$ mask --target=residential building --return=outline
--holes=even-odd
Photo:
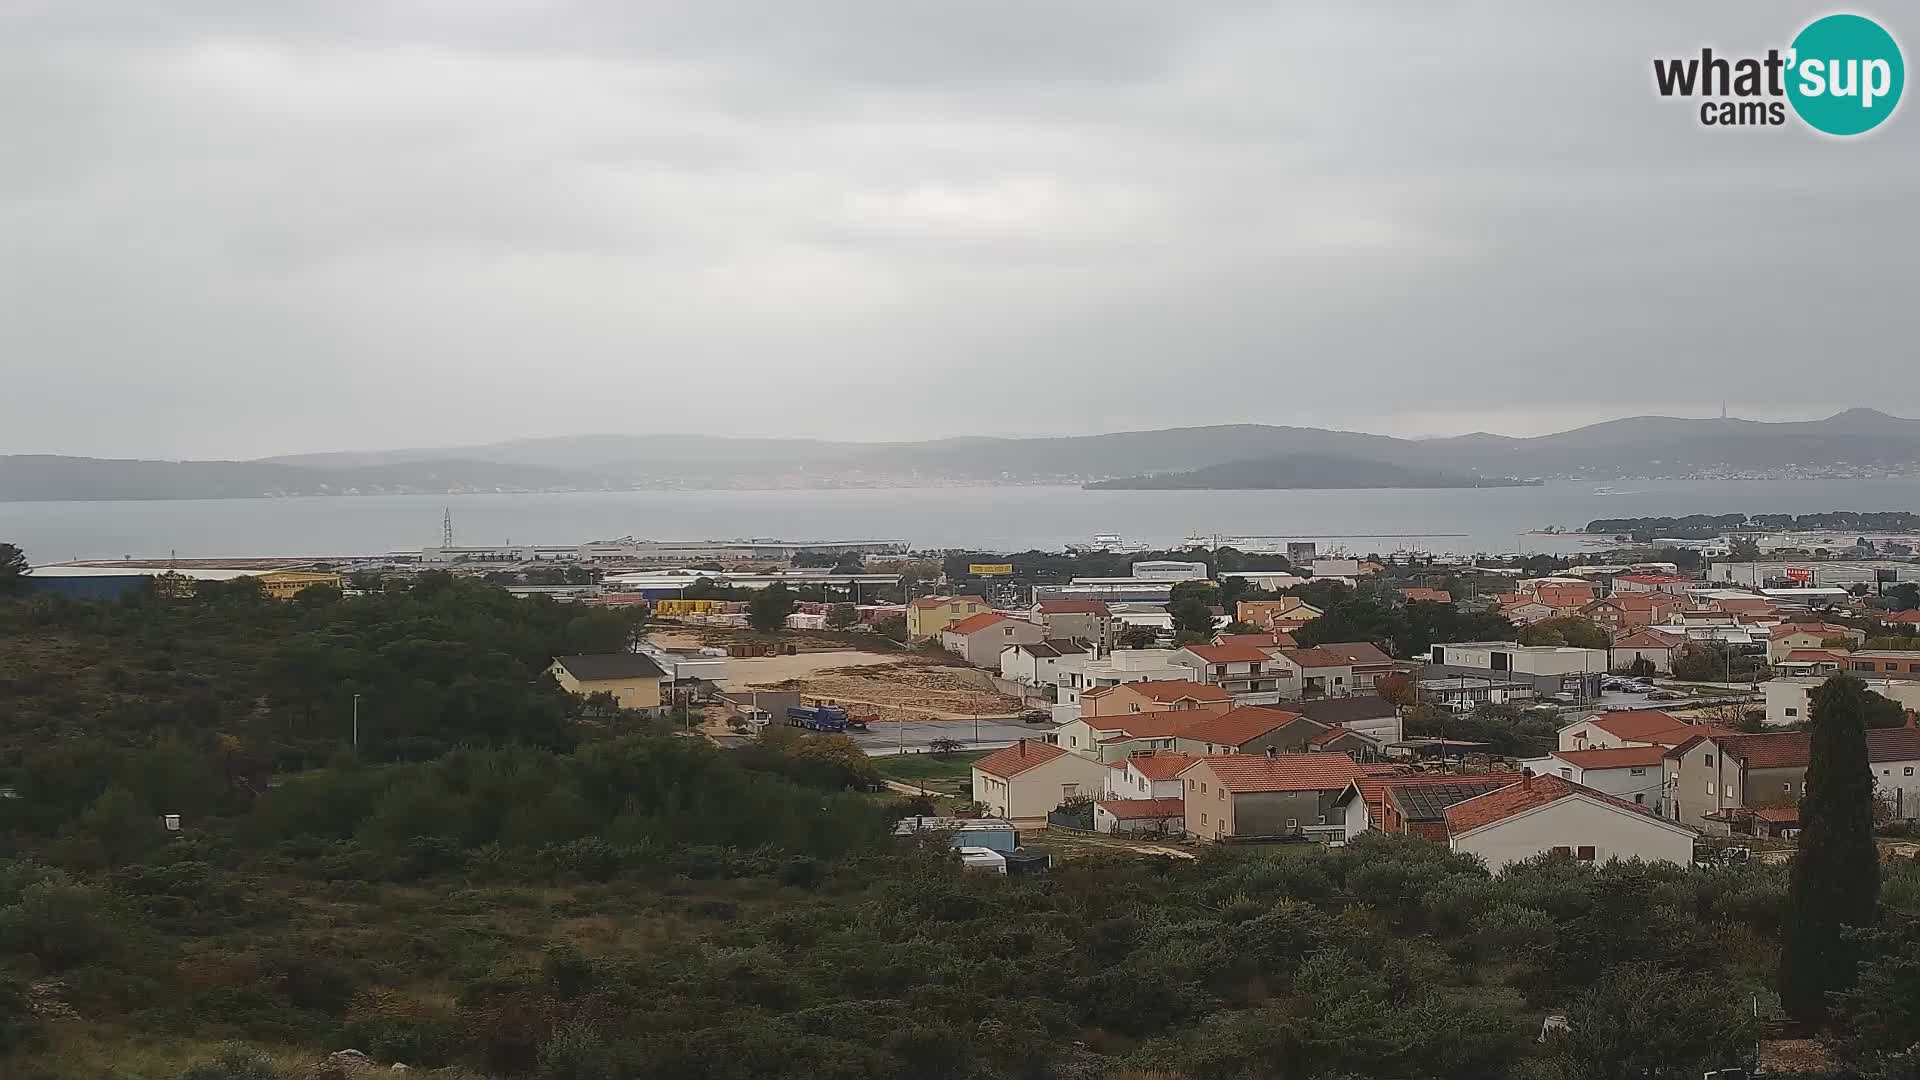
[[[1043,820],[1048,813],[1065,802],[1080,798],[1095,798],[1103,792],[1108,768],[1104,764],[1035,739],[1023,739],[1013,745],[993,752],[972,765],[972,800],[986,807],[990,814],[1019,824]]]
[[[1330,842],[1345,839],[1344,823],[1335,817],[1334,801],[1363,770],[1341,754],[1257,755],[1200,758],[1180,775],[1186,783],[1184,820],[1188,834],[1207,840],[1218,841],[1304,834]]]
[[[1555,750],[1545,757],[1522,761],[1521,766],[1541,776],[1556,776],[1609,794],[1642,808],[1658,809],[1665,794],[1666,778],[1663,762],[1668,746],[1653,744],[1582,750]]]
[[[1548,646],[1526,646],[1511,642],[1438,643],[1430,648],[1428,676],[1495,676],[1507,681],[1531,683],[1542,697],[1565,693],[1584,700],[1599,697],[1601,679],[1610,668],[1609,650]]]
[[[1614,577],[1613,586],[1614,593],[1636,593],[1663,592],[1682,597],[1699,583],[1693,579],[1675,575],[1657,574],[1628,574]]]
[[[1654,674],[1671,674],[1674,660],[1687,640],[1682,636],[1670,635],[1643,627],[1626,632],[1616,637],[1609,651],[1609,666],[1612,671],[1627,672],[1642,660],[1651,664]]]
[[[1343,754],[1358,762],[1375,762],[1385,760],[1388,755],[1387,744],[1363,733],[1340,727],[1331,727],[1314,736],[1309,745],[1309,751],[1314,752]]]
[[[1077,640],[1091,643],[1101,650],[1107,650],[1112,644],[1112,612],[1103,600],[1040,600],[1033,605],[1028,620],[1044,627],[1047,640]]]
[[[1298,643],[1290,633],[1267,631],[1266,632],[1239,634],[1221,634],[1216,636],[1215,643],[1221,645],[1250,645],[1261,649],[1286,648],[1298,647]]]
[[[983,612],[949,624],[940,633],[942,648],[976,667],[999,668],[1001,651],[1011,646],[1038,643],[1044,639],[1045,630],[1036,624],[1014,619],[996,612]]]
[[[1103,795],[1107,799],[1133,799],[1176,798],[1182,796],[1184,787],[1178,775],[1196,759],[1196,755],[1176,751],[1158,750],[1132,753],[1122,759],[1109,762]]]
[[[1140,681],[1087,690],[1081,695],[1082,719],[1162,712],[1197,711],[1224,713],[1234,707],[1231,697],[1224,689],[1183,679]]]
[[[1357,691],[1352,653],[1317,645],[1316,647],[1273,650],[1274,659],[1290,667],[1293,674],[1291,682],[1294,692],[1287,700],[1346,696]]]
[[[1571,751],[1639,746],[1675,746],[1703,733],[1732,733],[1724,729],[1708,724],[1698,724],[1659,710],[1616,710],[1589,715],[1562,727],[1558,732],[1558,750]]]
[[[1068,672],[1067,681],[1060,685],[1059,698],[1060,706],[1056,708],[1056,721],[1065,722],[1078,715],[1081,695],[1088,690],[1107,688],[1131,682],[1177,680],[1190,678],[1191,669],[1170,663],[1171,649],[1116,649],[1104,657],[1088,660],[1082,664],[1079,673]]]
[[[1842,639],[1847,640],[1849,649],[1865,640],[1865,632],[1851,627],[1823,622],[1813,623],[1790,623],[1775,625],[1769,630],[1768,653],[1769,662],[1777,664],[1795,650],[1826,648],[1826,642]]]
[[[1401,587],[1398,591],[1404,602],[1427,602],[1443,604],[1453,604],[1452,595],[1446,590],[1421,587]]]
[[[1522,778],[1517,771],[1479,774],[1453,773],[1437,775],[1394,773],[1358,777],[1334,801],[1348,840],[1370,830],[1397,835],[1414,835],[1441,842],[1448,840],[1444,811],[1451,804],[1508,786]]]
[[[1296,627],[1323,615],[1321,610],[1294,596],[1284,596],[1271,600],[1241,600],[1236,603],[1235,616],[1237,621],[1265,629],[1274,629],[1276,622]]]
[[[1902,611],[1887,613],[1881,616],[1881,621],[1892,626],[1920,626],[1920,608]]]
[[[1196,756],[1274,752],[1292,754],[1309,752],[1313,738],[1331,729],[1294,712],[1271,707],[1248,706],[1200,719],[1180,732],[1175,743],[1177,749]]]
[[[1287,710],[1299,713],[1324,725],[1355,731],[1382,745],[1398,742],[1404,738],[1403,723],[1398,708],[1376,694],[1359,694],[1345,697],[1310,700],[1288,703]]]
[[[909,638],[917,640],[938,639],[947,626],[964,619],[991,610],[985,599],[977,595],[940,596],[914,599],[907,608],[907,631]]]
[[[1094,808],[1094,830],[1104,834],[1162,837],[1178,837],[1184,833],[1185,800],[1181,797],[1147,799],[1109,799],[1096,802]]]
[[[1074,753],[1111,765],[1117,765],[1138,754],[1177,751],[1180,735],[1200,720],[1214,714],[1199,710],[1176,710],[1098,717],[1081,717],[1060,726],[1054,733],[1055,743]]]
[[[1081,673],[1093,650],[1085,643],[1074,640],[1046,640],[1040,642],[1015,644],[1004,648],[1000,655],[1000,675],[1002,679],[1033,687],[1057,687]]]
[[[1350,677],[1346,684],[1348,693],[1371,693],[1379,679],[1394,672],[1394,660],[1371,642],[1325,642],[1313,647],[1314,652],[1350,669]]]
[[[1527,775],[1514,784],[1448,806],[1445,811],[1449,847],[1456,852],[1479,856],[1495,874],[1513,864],[1547,853],[1560,853],[1591,864],[1634,859],[1690,865],[1697,831],[1646,812],[1626,801],[1560,777]]]
[[[1554,608],[1530,598],[1519,598],[1499,602],[1499,613],[1517,626],[1526,626],[1552,618],[1558,614]],[[1501,594],[1507,596],[1512,594]]]
[[[1910,650],[1853,650],[1849,658],[1848,667],[1851,672],[1863,678],[1898,679],[1909,679],[1920,680],[1920,651]]]
[[[1765,723],[1769,726],[1784,726],[1808,720],[1811,716],[1811,693],[1825,681],[1826,676],[1817,675],[1775,677],[1763,683],[1765,698]],[[1855,675],[1861,677],[1871,691],[1896,702],[1905,710],[1920,711],[1920,677],[1878,677],[1855,671]]]
[[[1687,824],[1711,824],[1730,810],[1795,805],[1806,793],[1806,772],[1810,761],[1811,735],[1804,730],[1751,734],[1704,735],[1667,751],[1665,766],[1669,780],[1668,816]],[[1869,730],[1866,735],[1869,762],[1879,795],[1898,818],[1920,818],[1920,730],[1909,726]]]
[[[1298,695],[1295,667],[1271,655],[1278,647],[1247,644],[1195,645],[1174,650],[1169,661],[1187,669],[1193,681],[1220,687],[1240,699],[1262,694],[1267,703]]]
[[[1673,612],[1686,606],[1682,598],[1663,592],[1624,592],[1593,601],[1580,608],[1578,614],[1615,633],[1662,623]]]
[[[1847,670],[1849,652],[1842,650],[1814,649],[1793,649],[1783,658],[1774,662],[1776,675],[1790,678],[1827,677]]]
[[[615,653],[555,657],[548,669],[563,690],[582,698],[603,694],[611,695],[620,708],[654,714],[660,710],[662,702],[660,689],[665,673],[654,660],[640,653]]]

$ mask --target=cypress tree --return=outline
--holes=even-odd
[[[1780,960],[1779,985],[1783,1006],[1794,1018],[1818,1024],[1826,1019],[1828,993],[1852,986],[1858,956],[1842,937],[1842,927],[1866,927],[1874,923],[1880,880],[1877,849],[1873,839],[1873,778],[1868,759],[1865,735],[1870,693],[1861,679],[1842,674],[1830,678],[1812,693],[1811,756],[1800,812],[1800,845],[1794,858]]]

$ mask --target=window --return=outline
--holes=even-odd
[[[1635,767],[1630,769],[1630,776],[1644,776],[1646,772],[1645,767]]]
[[[1061,785],[1063,800],[1069,800],[1075,798],[1079,793],[1079,785],[1075,782]]]
[[[1798,708],[1789,707],[1784,710],[1786,716],[1798,716]]]
[[[1289,830],[1298,829],[1298,818],[1288,818],[1286,822],[1286,826]]]
[[[1732,798],[1734,794],[1733,785],[1730,783],[1726,785],[1724,793],[1726,798]]]
[[[1903,775],[1908,777],[1915,776],[1915,769],[1911,766],[1903,768]]]
[[[1709,753],[1704,755],[1704,759],[1703,764],[1707,767],[1712,767],[1714,763],[1713,755]]]
[[[1324,815],[1318,815],[1318,824],[1323,825],[1327,824],[1327,817]]]
[[[1586,861],[1590,862],[1595,860],[1595,847],[1588,845],[1583,845],[1578,848],[1577,857],[1580,861]]]
[[[1200,786],[1200,790],[1202,794],[1207,793],[1207,786],[1205,782],[1202,782]]]
[[[1225,793],[1225,789],[1218,789],[1217,794],[1219,801],[1224,801]]]
[[[1204,827],[1204,825],[1208,824],[1208,815],[1206,812],[1202,812],[1201,817],[1201,823]]]
[[[1561,777],[1569,779],[1571,778],[1571,768],[1563,767],[1558,770]]]
[[[1645,797],[1643,793],[1636,793],[1633,800],[1636,805],[1644,805],[1644,799]]]
[[[1707,795],[1711,796],[1715,793],[1716,787],[1712,780],[1708,780],[1705,785],[1706,793]]]
[[[1784,793],[1791,793],[1792,787],[1791,782],[1783,782],[1782,787]]]
[[[1552,848],[1552,853],[1556,855],[1571,855],[1572,851],[1570,847],[1566,846],[1556,846]]]

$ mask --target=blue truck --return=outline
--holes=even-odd
[[[831,704],[791,706],[787,710],[787,723],[818,732],[845,732],[849,725],[849,717],[845,708]]]

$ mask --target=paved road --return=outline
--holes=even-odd
[[[900,725],[890,722],[875,724],[869,733],[851,732],[851,737],[870,755],[890,755],[898,752],[903,743],[908,752],[924,752],[934,740],[946,738],[958,740],[966,748],[986,749],[1007,746],[1022,738],[1043,737],[1054,729],[1052,724],[1031,724],[983,719],[976,726],[972,721],[906,721],[903,732],[897,730]]]

